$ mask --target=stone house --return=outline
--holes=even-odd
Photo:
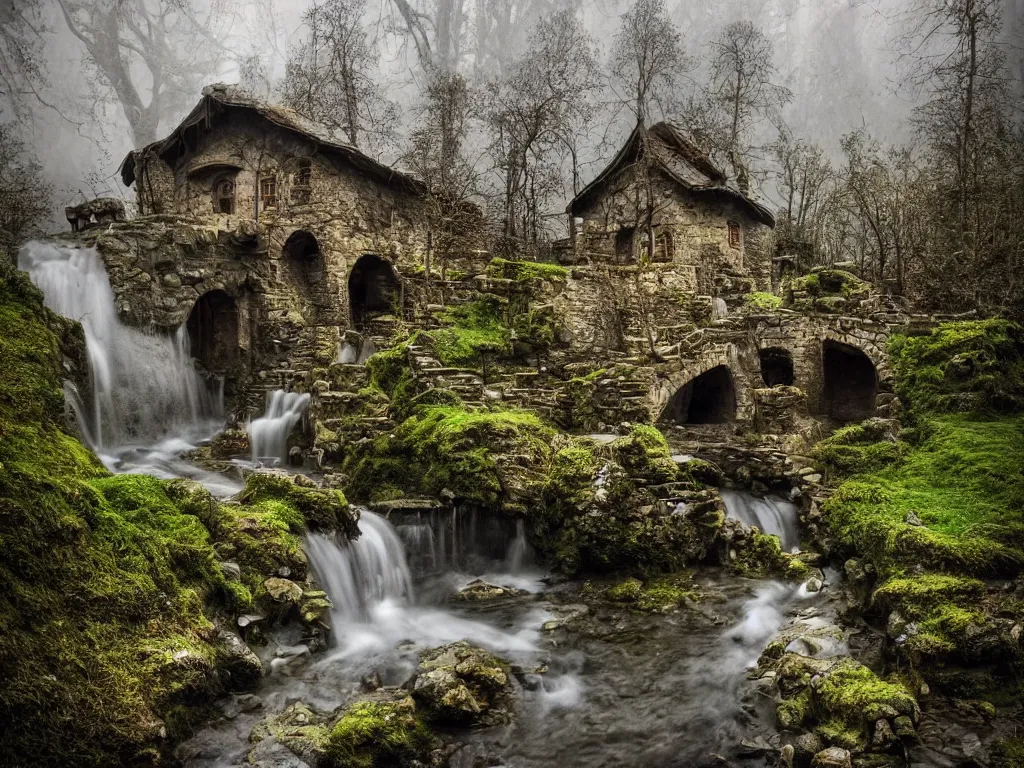
[[[194,354],[211,372],[222,373],[235,366],[238,377],[311,365],[325,356],[350,329],[371,333],[375,320],[400,314],[402,294],[401,270],[412,271],[422,262],[429,242],[422,182],[371,158],[289,109],[255,100],[234,86],[216,85],[204,88],[200,102],[166,138],[128,154],[120,168],[123,183],[135,189],[139,215],[134,222],[98,236],[96,244],[105,259],[116,293],[123,292],[131,323],[161,327],[187,326]]]
[[[768,284],[772,270],[767,238],[776,221],[770,211],[753,197],[744,170],[732,181],[676,127],[663,121],[647,129],[638,124],[614,159],[568,204],[571,248],[561,256],[563,261],[627,265],[643,263],[678,273],[681,286],[699,294],[713,295],[715,274],[723,272],[754,277],[759,285]],[[654,240],[653,255],[648,255],[650,238]]]

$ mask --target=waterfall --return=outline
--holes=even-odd
[[[412,581],[401,540],[387,521],[366,509],[361,509],[359,526],[361,534],[357,539],[340,544],[334,536],[311,533],[306,538],[305,549],[315,573],[334,604],[332,612],[332,625],[337,629],[353,622],[369,622],[374,605],[387,599],[412,601]]]
[[[506,562],[511,572],[516,573],[522,571],[525,564],[533,557],[526,539],[525,528],[525,522],[521,519],[516,520],[516,529],[515,536],[509,545],[506,557]]]
[[[799,550],[799,533],[797,523],[797,506],[772,495],[760,498],[746,492],[722,489],[721,495],[728,516],[748,526],[757,526],[763,533],[778,536],[783,551],[791,552]]]
[[[68,400],[77,416],[83,438],[100,454],[129,445],[150,444],[171,435],[210,435],[223,421],[223,387],[212,388],[195,370],[184,325],[172,336],[146,333],[123,324],[117,316],[114,295],[98,252],[93,248],[80,249],[32,241],[20,250],[19,265],[42,291],[46,305],[56,313],[81,322],[86,336],[91,394],[78,393]]]
[[[287,460],[287,441],[290,434],[307,409],[310,401],[310,394],[304,393],[286,392],[282,390],[276,390],[268,394],[266,412],[262,417],[249,421],[246,426],[254,463],[270,459],[275,463],[285,464]]]
[[[338,353],[336,362],[343,364],[364,364],[369,357],[376,353],[376,347],[372,339],[367,337],[358,346],[348,341],[344,341],[339,344]]]

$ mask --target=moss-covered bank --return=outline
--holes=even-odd
[[[174,741],[186,735],[217,693],[250,687],[261,674],[259,661],[232,632],[236,616],[266,599],[265,581],[286,567],[300,581],[307,567],[296,537],[308,520],[346,522],[348,513],[344,497],[307,499],[305,491],[254,483],[248,490],[252,504],[220,504],[195,484],[135,476],[111,476],[94,456],[63,429],[62,355],[82,334],[43,307],[42,296],[25,275],[0,263],[0,509],[0,722],[0,752],[7,764],[72,766],[158,764]]]
[[[1024,335],[1019,327],[1000,320],[943,325],[929,336],[893,339],[891,349],[898,391],[908,409],[906,425],[897,437],[876,421],[844,429],[818,447],[817,456],[837,486],[822,507],[835,556],[849,560],[847,569],[864,598],[866,611],[885,626],[893,653],[908,665],[911,676],[922,677],[954,696],[985,696],[1003,701],[1016,684],[1024,654],[1019,640],[1024,619],[1024,602],[1008,584],[1024,572],[1024,417],[1020,413],[1024,383]]]

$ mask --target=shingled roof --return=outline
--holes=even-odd
[[[341,156],[356,168],[386,184],[394,184],[419,192],[424,190],[423,183],[414,177],[383,164],[366,155],[352,145],[337,140],[324,126],[307,119],[293,109],[264,102],[249,95],[237,86],[218,84],[204,87],[200,102],[167,137],[139,150],[129,152],[120,166],[121,177],[127,187],[135,182],[135,157],[137,153],[154,151],[162,156],[177,148],[187,130],[196,127],[208,126],[220,115],[231,109],[249,110],[276,125],[314,142],[323,149]]]
[[[679,128],[667,122],[661,122],[647,129],[648,143],[656,164],[663,173],[686,190],[702,194],[723,196],[737,202],[755,219],[771,227],[775,227],[775,219],[770,210],[739,189]],[[568,212],[573,216],[584,205],[594,199],[609,182],[613,180],[618,172],[639,160],[643,153],[643,125],[637,125],[624,145],[604,170],[569,203]]]

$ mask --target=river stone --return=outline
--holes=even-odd
[[[461,589],[452,599],[468,601],[483,601],[495,599],[520,596],[526,593],[522,590],[506,586],[500,586],[486,582],[480,579],[475,579]]]
[[[229,687],[233,689],[245,688],[254,685],[263,675],[263,666],[256,654],[233,632],[222,629],[217,634],[223,650],[220,661],[220,667],[230,675]]]
[[[413,696],[417,703],[424,708],[430,721],[440,725],[488,725],[508,721],[508,695],[512,687],[508,664],[487,652],[461,641],[424,652],[421,657],[413,689]]]
[[[303,594],[302,588],[294,582],[284,578],[276,577],[272,577],[264,580],[264,586],[272,599],[281,602],[289,602],[296,603],[302,600]]]
[[[887,719],[882,718],[876,721],[871,742],[872,749],[879,751],[885,751],[898,740]]]
[[[811,763],[811,768],[852,768],[851,754],[848,750],[837,747],[830,747],[815,754]]]

